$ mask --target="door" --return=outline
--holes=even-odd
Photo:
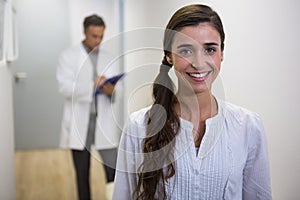
[[[13,87],[14,91],[15,144],[16,149],[26,149],[57,148],[59,143],[59,139],[63,100],[61,96],[57,91],[57,86],[55,74],[58,57],[60,52],[67,47],[70,46],[68,6],[68,0],[14,0],[13,4],[17,12],[17,22],[18,26],[17,30],[18,38],[19,56],[17,60],[12,62],[15,79]]]

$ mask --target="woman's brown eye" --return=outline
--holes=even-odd
[[[207,47],[206,52],[211,55],[212,54],[217,50],[214,48],[208,48]]]

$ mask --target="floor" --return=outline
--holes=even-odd
[[[69,150],[57,149],[48,149],[44,150],[28,150],[16,151],[15,156],[16,198],[16,200],[76,200],[77,197],[75,181],[75,177],[72,160],[71,153]],[[105,186],[104,171],[102,164],[96,151],[92,151],[91,170],[91,187],[93,200],[105,200]]]

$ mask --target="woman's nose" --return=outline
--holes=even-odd
[[[211,59],[210,58],[205,51],[201,50],[199,50],[194,56],[191,62],[191,64],[194,68],[199,70],[200,69],[204,68]]]

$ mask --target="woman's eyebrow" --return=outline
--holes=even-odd
[[[203,45],[210,46],[218,46],[220,44],[213,42],[208,42]]]
[[[177,49],[182,48],[189,48],[193,46],[190,44],[182,44],[178,46],[177,45]]]
[[[177,49],[182,48],[190,48],[194,46],[191,44],[181,44],[177,46]],[[219,46],[219,44],[215,42],[208,42],[203,44],[205,45],[203,46]]]

